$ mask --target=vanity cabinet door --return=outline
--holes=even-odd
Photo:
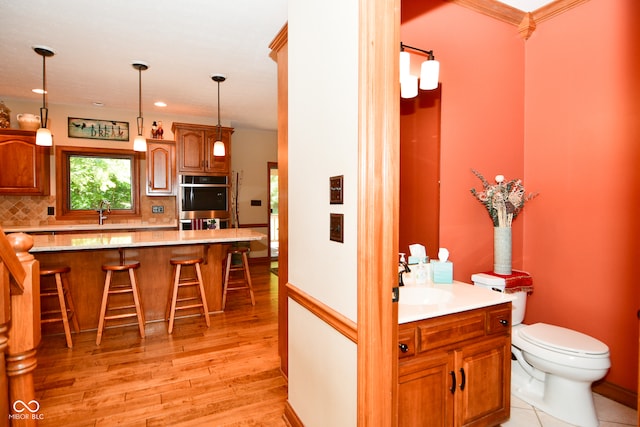
[[[502,336],[467,345],[456,352],[456,365],[458,376],[458,387],[456,391],[456,425],[474,427],[497,425],[510,417],[510,371],[511,367],[510,350],[510,336]]]
[[[454,369],[454,358],[451,352],[437,352],[427,357],[416,358],[408,363],[403,363],[399,368],[398,399],[398,427],[404,427],[422,426],[429,427],[448,427],[453,425],[454,409],[454,395],[450,390],[454,384],[451,373]]]
[[[36,146],[35,141],[36,132],[14,129],[1,129],[0,134],[0,194],[15,195],[49,195],[49,147]]]

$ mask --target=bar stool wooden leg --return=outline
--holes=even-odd
[[[177,299],[179,287],[179,283],[181,271],[181,266],[182,265],[178,264],[174,266],[174,280],[173,282],[171,304],[169,314],[169,318],[168,333],[172,335],[173,329],[176,309]]]
[[[226,262],[224,283],[223,290],[222,308],[223,312],[226,306],[226,302],[229,280],[231,263],[232,261],[232,252],[228,252]]]
[[[245,277],[248,285],[252,306],[255,306],[255,300],[254,293],[252,285],[252,282],[249,269],[249,265],[248,261],[247,252],[242,252],[242,254],[244,270]]]
[[[136,274],[134,269],[130,268],[129,270],[129,275],[133,292],[133,297],[137,315],[137,319],[141,338],[145,338],[145,320],[144,311],[141,309],[140,296],[137,284]]]
[[[107,306],[110,285],[113,272],[109,270],[106,273],[105,283],[104,285],[102,301],[98,327],[97,332],[96,345],[100,345],[102,337],[104,327],[106,310]]]
[[[73,344],[71,336],[69,323],[67,313],[67,309],[65,301],[65,292],[62,283],[61,275],[58,273],[55,274],[55,279],[58,296],[59,305],[60,305],[61,314],[67,345],[69,348],[73,348]]]
[[[74,303],[71,294],[69,285],[66,276],[61,276],[61,284],[65,295],[69,313],[71,318],[72,324],[76,333],[80,332],[79,322],[76,315]]]

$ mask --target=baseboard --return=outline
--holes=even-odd
[[[289,427],[304,427],[304,425],[291,406],[288,400],[285,403],[285,405],[283,417],[285,421]]]
[[[596,393],[629,407],[637,410],[638,397],[637,393],[608,382],[604,381],[593,385],[592,390]]]

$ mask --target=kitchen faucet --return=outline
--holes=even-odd
[[[103,225],[103,221],[108,218],[105,214],[104,216],[103,213],[106,207],[107,214],[108,213],[110,213],[110,202],[107,200],[102,199],[104,200],[101,200],[98,208],[97,211],[99,215],[99,225]]]

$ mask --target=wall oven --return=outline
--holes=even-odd
[[[227,176],[207,176],[179,175],[179,190],[178,201],[180,228],[184,230],[194,229],[227,228],[229,224],[229,185]]]

